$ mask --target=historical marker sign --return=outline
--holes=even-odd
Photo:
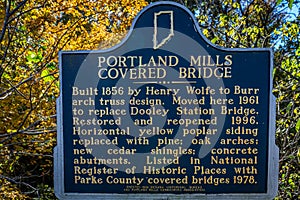
[[[267,199],[275,196],[277,189],[277,173],[278,151],[275,145],[274,127],[275,105],[272,93],[272,53],[270,49],[225,49],[214,46],[203,37],[191,13],[181,5],[169,2],[153,3],[143,10],[137,17],[126,39],[120,44],[109,50],[101,51],[67,51],[59,52],[61,91],[58,101],[58,144],[55,150],[55,185],[56,195],[62,199],[146,198],[150,199],[179,198],[235,199],[247,198]]]

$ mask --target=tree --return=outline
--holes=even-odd
[[[274,70],[273,74],[274,80],[274,94],[277,98],[276,138],[276,142],[280,149],[280,161],[279,190],[277,199],[295,199],[299,198],[300,184],[299,166],[300,160],[300,86],[300,34],[299,30],[300,18],[300,11],[299,13],[300,1],[291,0],[287,1],[259,0],[227,0],[223,1],[219,0],[203,1],[194,0],[196,1],[180,1],[188,6],[196,15],[206,37],[216,44],[222,46],[231,48],[236,47],[242,48],[247,47],[268,47],[273,49],[274,53]],[[295,7],[297,12],[290,10]]]
[[[49,199],[55,198],[52,189],[53,176],[52,151],[56,143],[56,119],[55,102],[59,92],[58,71],[58,63],[57,59],[59,50],[72,50],[106,48],[118,42],[125,34],[137,12],[147,4],[143,1],[114,1],[66,0],[68,1],[56,0],[51,1],[43,0],[5,0],[0,3],[0,24],[2,28],[0,35],[0,120],[0,183],[1,187],[0,194],[2,199],[25,199],[35,197]]]
[[[299,29],[300,19],[299,15],[293,20],[287,22],[281,26],[276,34],[280,36],[280,42],[275,52],[275,56],[274,60],[275,64],[274,77],[274,91],[273,91],[277,98],[277,129],[276,133],[277,139],[277,143],[280,149],[280,182],[279,197],[286,199],[295,199],[299,197],[300,185],[300,173],[299,175],[300,167],[299,168],[300,160],[300,82],[300,38]]]
[[[274,70],[273,74],[274,80],[274,94],[277,98],[276,138],[276,142],[280,149],[280,161],[279,190],[277,199],[295,199],[299,198],[300,184],[299,164],[300,164],[300,87],[300,36],[299,28],[300,20],[300,11],[299,13],[300,1],[291,0],[287,1],[261,0],[216,0],[204,1],[197,0],[193,1],[179,1],[189,7],[196,15],[202,28],[204,35],[214,43],[218,45],[231,48],[236,47],[243,48],[266,47],[272,48],[274,52]],[[293,7],[297,11],[292,11]]]

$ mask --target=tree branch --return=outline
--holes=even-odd
[[[0,178],[8,180],[8,181],[13,183],[16,184],[23,185],[27,187],[28,187],[34,191],[31,192],[35,192],[39,190],[38,189],[29,184],[24,182],[18,181],[14,179],[0,174]]]
[[[9,13],[9,18],[11,16],[16,12],[22,7],[25,5],[28,0],[23,0],[18,6]]]
[[[298,81],[299,82],[300,82],[300,78],[299,78],[295,76],[290,72],[280,67],[275,68],[278,69],[283,72],[287,74],[293,79]]]

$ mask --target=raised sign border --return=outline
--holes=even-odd
[[[101,199],[118,199],[122,200],[127,199],[158,199],[162,200],[173,199],[205,199],[209,200],[222,199],[228,200],[253,199],[273,199],[277,194],[278,186],[279,150],[275,143],[275,127],[276,105],[276,100],[270,88],[269,99],[269,133],[268,166],[268,173],[267,193],[237,193],[215,194],[204,194],[206,193],[192,194],[187,193],[181,194],[176,194],[162,193],[158,194],[144,193],[140,194],[134,193],[127,194],[107,193],[66,193],[64,187],[64,174],[63,127],[63,115],[62,108],[63,104],[62,95],[62,90],[60,90],[60,96],[57,100],[57,145],[54,149],[54,189],[56,196],[60,199],[84,199],[88,200]],[[106,53],[110,52],[126,43],[128,37],[130,36],[137,21],[140,16],[149,9],[155,6],[164,5],[171,5],[176,6],[186,11],[190,15],[194,22],[195,27],[201,38],[209,45],[217,49],[229,52],[236,51],[242,52],[251,51],[270,51],[270,86],[273,84],[272,70],[273,66],[273,54],[271,49],[267,48],[247,48],[243,49],[237,48],[233,48],[229,49],[212,44],[202,33],[197,21],[191,11],[182,5],[174,2],[165,1],[163,2],[159,2],[153,3],[145,7],[136,17],[125,39],[117,45],[109,49],[103,50],[98,50],[92,51],[97,53]],[[67,54],[89,53],[90,51],[68,51]],[[62,69],[62,64],[60,58],[59,68],[61,72]],[[59,57],[62,57],[63,52],[59,52]],[[60,82],[62,82],[61,77],[60,75]]]

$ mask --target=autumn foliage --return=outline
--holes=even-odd
[[[58,70],[58,51],[63,50],[85,50],[109,47],[119,42],[129,28],[135,15],[147,4],[143,1],[137,0],[110,1],[70,0],[20,0],[16,1],[9,0],[1,2],[0,8],[1,12],[0,21],[2,29],[0,37],[0,135],[0,199],[24,199],[36,197],[42,199],[54,199],[53,188],[53,148],[56,143],[56,116],[55,103],[59,93]]]
[[[0,199],[55,199],[53,192],[53,148],[56,144],[56,99],[59,94],[58,67],[58,51],[63,50],[83,50],[108,48],[119,42],[126,34],[135,16],[144,6],[153,1],[137,0],[2,0],[0,4],[0,144]],[[280,174],[278,199],[299,199],[300,183],[300,142],[300,59],[299,10],[292,12],[291,8],[300,7],[299,0],[217,0],[199,1],[195,0],[185,1],[176,1],[183,4],[195,14],[204,33],[212,42],[218,45],[228,47],[269,47],[274,49],[274,93],[277,98],[277,119],[276,142],[280,149]]]

